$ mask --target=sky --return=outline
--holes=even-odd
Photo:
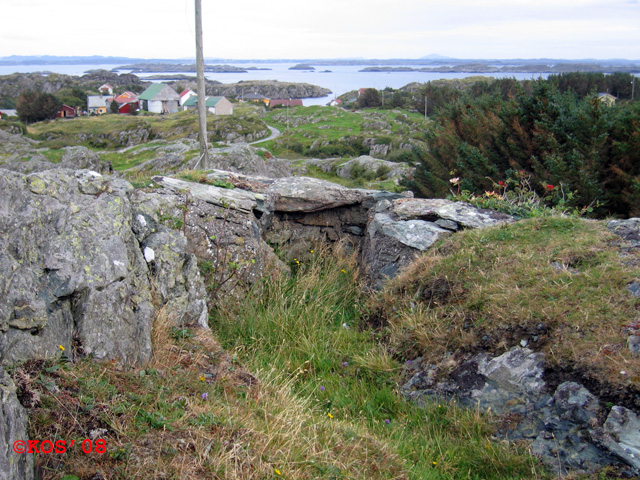
[[[205,58],[239,59],[420,58],[430,54],[468,59],[551,58],[574,59],[590,58],[601,59],[619,58],[640,60],[640,0],[325,0],[314,2],[295,0],[201,0],[203,13],[203,49]],[[111,0],[104,2],[89,0],[0,0],[2,15],[0,22],[0,57],[14,55],[96,55],[147,58],[195,58],[195,39],[194,0]]]

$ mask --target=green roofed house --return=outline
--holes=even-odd
[[[208,111],[216,115],[233,115],[233,104],[225,97],[220,97],[208,96],[205,103]],[[183,109],[196,109],[197,105],[197,96],[192,96],[183,103]]]
[[[140,102],[140,108],[143,110],[156,113],[174,113],[179,111],[179,94],[167,85],[160,83],[150,85],[138,98]]]

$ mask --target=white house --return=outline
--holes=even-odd
[[[184,103],[190,98],[194,96],[197,96],[196,92],[190,89],[184,89],[180,94],[180,106],[184,106]],[[183,108],[184,111],[187,108]]]
[[[179,105],[180,97],[177,92],[167,85],[159,83],[150,85],[138,98],[140,102],[140,108],[143,110],[155,113],[174,113],[179,111]]]
[[[208,111],[216,115],[233,115],[233,104],[225,97],[212,97],[205,97],[206,101],[206,106]],[[192,96],[184,103],[183,108],[186,109],[196,109],[197,105],[197,96]]]
[[[87,97],[87,110],[90,115],[102,114],[106,114],[108,111],[108,106],[113,99],[113,98],[100,95],[92,95]]]

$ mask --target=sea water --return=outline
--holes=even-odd
[[[514,78],[521,80],[541,77],[546,78],[548,74],[516,73],[445,73],[412,71],[406,72],[361,72],[363,65],[322,65],[321,61],[316,64],[309,62],[315,69],[311,71],[292,69],[296,62],[258,62],[254,63],[245,62],[241,63],[224,63],[224,64],[246,69],[254,66],[259,70],[249,70],[245,73],[221,73],[205,72],[205,77],[226,84],[254,80],[275,80],[283,82],[307,83],[329,89],[332,93],[325,97],[303,99],[304,105],[324,105],[344,93],[362,88],[375,88],[380,90],[388,87],[397,89],[414,82],[423,83],[434,80],[464,78],[472,76],[484,76],[498,78]],[[6,75],[16,72],[26,73],[33,72],[48,72],[80,76],[91,70],[103,69],[112,70],[122,66],[109,64],[81,65],[18,65],[12,66],[0,65],[0,75]],[[135,74],[142,79],[166,73],[169,78],[180,74],[196,77],[194,72],[152,72]],[[129,73],[131,70],[121,69],[117,73]],[[158,83],[164,80],[151,80]]]

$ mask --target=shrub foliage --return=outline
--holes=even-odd
[[[498,87],[476,96],[472,94],[477,88],[442,106],[434,117],[434,124],[429,133],[429,151],[422,153],[415,176],[408,184],[419,196],[446,196],[450,190],[449,177],[460,177],[460,189],[479,194],[492,189],[497,182],[517,181],[525,173],[531,176],[532,189],[542,196],[551,184],[567,194],[561,199],[571,207],[581,209],[588,205],[596,215],[640,216],[640,102],[620,101],[610,107],[600,101],[595,90],[585,96],[578,92],[577,81],[560,82],[561,77],[535,81],[507,88],[504,81]]]

